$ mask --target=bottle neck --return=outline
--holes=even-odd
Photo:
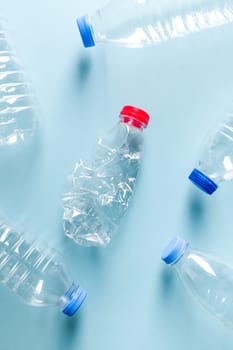
[[[91,28],[93,36],[95,43],[100,43],[106,41],[106,35],[104,32],[103,27],[102,18],[100,10],[97,11],[93,14],[95,15],[89,16],[89,21]]]
[[[146,125],[134,117],[130,116],[122,115],[120,115],[120,123],[123,123],[140,130],[143,131],[146,126]]]
[[[172,266],[176,268],[179,268],[183,263],[185,259],[185,257],[189,255],[189,247],[187,244],[186,247],[185,246],[182,252],[181,252],[179,256],[171,265]]]

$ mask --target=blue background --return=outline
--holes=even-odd
[[[78,350],[128,349],[201,350],[211,349],[232,350],[233,334],[213,319],[194,302],[173,274],[160,260],[161,249],[173,235],[182,235],[196,247],[215,252],[233,264],[233,231],[232,227],[233,201],[233,183],[225,183],[212,198],[198,192],[187,180],[188,174],[196,164],[202,141],[209,128],[231,108],[233,96],[233,25],[213,29],[181,39],[143,50],[133,50],[107,46],[101,46],[88,50],[83,49],[75,23],[76,16],[92,11],[98,8],[104,1],[42,0],[36,2],[27,0],[7,0],[4,5],[4,16],[7,20],[12,44],[16,53],[32,82],[42,109],[40,138],[37,143],[18,156],[12,151],[9,156],[2,154],[0,165],[0,188],[1,210],[16,227],[22,227],[33,237],[39,237],[61,251],[73,275],[88,291],[88,298],[76,318],[68,319],[57,310],[32,308],[19,302],[17,298],[0,286],[0,350]],[[87,249],[76,246],[63,236],[61,194],[64,189],[67,176],[76,160],[86,157],[101,130],[107,130],[117,122],[119,111],[124,104],[132,104],[146,109],[151,115],[151,124],[145,132],[145,149],[143,165],[135,196],[126,219],[118,235],[107,249]]]

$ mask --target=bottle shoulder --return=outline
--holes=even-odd
[[[177,264],[175,265],[177,270],[182,274],[182,273],[186,274],[187,272],[191,278],[198,278],[204,278],[200,276],[205,276],[205,278],[218,279],[222,279],[222,276],[231,276],[233,281],[233,267],[229,264],[217,256],[212,253],[204,252],[200,250],[193,249],[188,247],[185,252],[183,256]]]

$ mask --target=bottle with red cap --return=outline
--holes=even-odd
[[[128,209],[135,186],[136,181],[140,166],[143,146],[143,130],[147,127],[150,117],[146,112],[138,108],[131,106],[125,106],[120,113],[119,123],[104,137],[99,138],[94,154],[89,162],[80,160],[75,166],[71,176],[71,189],[63,195],[63,203],[64,207],[63,222],[64,230],[66,235],[77,243],[84,246],[107,246],[120,225],[121,221]]]

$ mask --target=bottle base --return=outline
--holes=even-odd
[[[82,216],[79,210],[75,207],[70,207],[64,206],[63,222],[63,228],[66,236],[73,240],[73,241],[79,245],[87,247],[106,247],[110,243],[111,237],[108,233],[109,232],[98,217],[94,211],[92,218],[88,215],[86,210]],[[75,215],[78,211],[79,215]]]
[[[88,247],[106,247],[110,242],[110,238],[104,238],[106,239],[101,238],[98,234],[89,234],[77,237],[68,232],[65,232],[66,236],[71,239],[77,244],[81,246]]]

